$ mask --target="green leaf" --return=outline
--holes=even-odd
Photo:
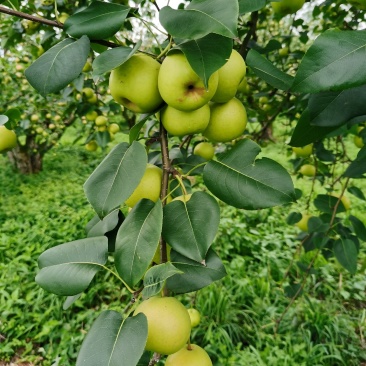
[[[316,39],[305,55],[298,69],[292,88],[292,92],[314,93],[331,90],[340,90],[359,86],[366,83],[365,53],[366,47],[366,31],[341,31],[337,29],[331,29],[321,34]]]
[[[211,75],[226,63],[231,54],[232,48],[232,39],[215,34],[210,34],[200,39],[184,41],[175,46],[183,52],[192,68],[195,72],[204,82],[206,87],[208,87],[208,81]],[[217,52],[219,48],[220,52]]]
[[[362,241],[366,241],[366,228],[363,222],[356,217],[352,215],[351,214],[349,218],[352,224],[354,231],[358,238],[362,240]]]
[[[87,60],[90,48],[90,40],[85,36],[76,41],[71,39],[65,39],[50,49],[41,56],[25,71],[25,75],[30,84],[42,95],[45,96],[51,93],[56,93],[65,87],[77,77],[81,72]]]
[[[130,196],[140,181],[146,169],[147,163],[147,156],[145,148],[136,141],[131,145],[124,143],[120,143],[112,150],[95,170],[84,184],[84,191],[89,201],[98,215],[101,219],[118,207]]]
[[[347,169],[344,174],[345,177],[356,178],[363,178],[365,177],[366,169],[366,146],[364,146],[359,152],[356,159],[351,163]]]
[[[342,238],[335,241],[333,247],[334,254],[337,259],[342,266],[348,271],[352,274],[355,274],[357,270],[357,259],[358,253],[357,248],[354,242],[349,239],[344,239]]]
[[[173,265],[169,262],[154,266],[147,271],[144,277],[144,288],[142,294],[143,299],[147,299],[160,293],[164,285],[166,280],[176,274],[182,274],[183,272],[179,270]]]
[[[116,209],[106,216],[101,220],[98,215],[95,216],[87,223],[86,228],[87,236],[90,237],[101,236],[108,232],[112,230],[117,226],[118,222],[119,209]]]
[[[183,10],[175,10],[168,6],[163,7],[159,14],[159,20],[162,25],[174,38],[189,39],[199,39],[211,33],[218,34],[230,38],[237,38],[237,21],[239,12],[238,0],[229,0],[225,1],[219,0],[192,0],[190,4]]]
[[[41,254],[38,260],[40,271],[36,277],[36,282],[44,289],[55,294],[65,296],[71,296],[76,295],[83,291],[88,287],[94,276],[102,267],[107,262],[108,249],[107,238],[103,236],[96,237],[78,240],[60,245],[47,250]]]
[[[124,63],[134,54],[135,54],[140,47],[142,42],[140,41],[136,43],[135,48],[131,49],[130,47],[118,47],[110,49],[104,52],[97,56],[93,62],[93,76],[98,76],[108,72],[118,67]]]
[[[226,276],[226,271],[222,262],[215,252],[210,248],[205,259],[205,265],[191,260],[172,250],[171,253],[171,262],[179,271],[180,269],[185,274],[177,274],[167,279],[167,288],[174,293],[178,294],[196,291],[211,284],[213,282],[219,280],[225,276]]]
[[[220,210],[217,201],[210,194],[203,192],[195,192],[187,203],[178,200],[170,203],[164,207],[163,236],[167,243],[175,250],[188,258],[201,263],[204,260],[217,232],[220,220]]]
[[[263,56],[255,50],[251,49],[248,54],[246,60],[247,65],[251,68],[256,75],[261,78],[269,84],[274,87],[281,90],[289,90],[293,82],[293,77],[283,72],[276,67],[268,60]]]
[[[71,296],[68,296],[64,302],[62,308],[63,310],[67,310],[71,305],[81,297],[82,293],[79,293],[79,294]]]
[[[329,224],[327,223],[323,223],[323,221],[318,217],[310,217],[309,221],[308,222],[308,231],[309,233],[322,232],[327,232],[329,229]]]
[[[322,212],[332,214],[339,199],[336,197],[330,195],[324,194],[318,194],[313,203],[316,208]],[[341,200],[337,208],[337,213],[345,212],[346,210]]]
[[[5,125],[5,122],[6,124],[9,120],[9,118],[5,115],[0,115],[0,126]]]
[[[129,134],[129,138],[130,144],[131,144],[138,139],[141,129],[142,129],[146,122],[155,112],[154,113],[144,114],[141,116],[139,122],[134,125],[130,130]]]
[[[157,248],[161,234],[163,216],[161,200],[159,200],[155,203],[147,199],[142,199],[133,208],[119,229],[116,240],[115,256],[115,265],[119,274],[126,283],[131,287],[135,286],[143,277],[146,271],[151,263]]]
[[[19,109],[15,108],[9,108],[5,113],[5,115],[9,118],[11,122],[15,123],[21,120],[21,113]]]
[[[310,96],[308,107],[310,114],[310,124],[325,127],[339,126],[345,124],[353,118],[360,116],[366,115],[366,105],[363,100],[366,100],[366,85],[362,85],[362,86],[350,89],[334,92],[325,92],[313,95]]]
[[[286,223],[289,225],[293,225],[300,221],[302,218],[302,214],[297,212],[291,212],[286,219]]]
[[[298,122],[292,135],[291,140],[289,144],[291,146],[298,147],[302,147],[309,144],[322,139],[330,133],[337,130],[339,126],[335,127],[323,127],[315,126],[310,124],[310,113],[308,109],[305,109],[300,118]]]
[[[7,3],[8,1],[10,7],[13,8],[13,7],[18,10],[19,10],[19,0],[7,0]]]
[[[76,366],[121,366],[121,360],[123,360],[123,366],[136,366],[143,353],[147,337],[147,320],[145,315],[141,313],[123,320],[121,314],[115,311],[108,310],[101,313],[92,326],[84,340],[77,358]]]
[[[266,0],[239,0],[239,11],[240,15],[247,13],[253,12],[261,9],[266,6]]]
[[[77,38],[86,35],[91,39],[96,40],[106,39],[113,36],[115,34],[120,30],[130,10],[128,6],[98,1],[94,1],[88,8],[76,13],[68,18],[65,23],[64,26],[65,31],[71,36]]]
[[[246,139],[238,142],[233,149],[226,153],[217,161],[211,161],[205,166],[203,175],[204,181],[208,189],[217,197],[226,203],[235,207],[247,209],[251,210],[265,208],[286,204],[295,201],[296,199],[293,183],[289,174],[281,165],[271,159],[265,158],[254,160],[261,150],[257,144],[250,140]]]
[[[353,186],[347,188],[347,191],[356,197],[362,200],[366,201],[366,198],[364,194],[360,188]]]

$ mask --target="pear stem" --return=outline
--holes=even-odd
[[[162,201],[163,207],[166,205],[166,201],[168,192],[169,178],[171,170],[171,162],[169,158],[169,153],[167,132],[164,127],[160,121],[160,140],[161,150],[163,165],[163,172],[161,192],[160,197]],[[160,263],[166,263],[168,259],[167,256],[167,245],[162,236],[160,239]],[[164,296],[168,296],[168,289],[164,286],[162,294]]]

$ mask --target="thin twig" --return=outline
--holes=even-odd
[[[10,9],[0,5],[0,13],[2,13],[21,18],[26,19],[53,27],[63,29],[64,27],[63,23],[42,18],[37,16],[26,14],[26,13]],[[96,43],[102,45],[113,48],[119,47],[121,46],[115,43],[103,40],[91,40],[92,43]]]
[[[257,10],[251,14],[251,19],[248,24],[250,25],[249,31],[243,41],[239,50],[239,52],[243,57],[245,59],[249,50],[248,45],[251,39],[255,39],[256,38],[256,34],[257,24],[259,18],[259,14]]]

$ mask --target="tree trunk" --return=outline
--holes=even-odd
[[[19,173],[24,174],[34,174],[39,173],[42,169],[43,155],[36,151],[36,153],[30,149],[23,150],[21,147],[18,146],[8,152],[8,157],[10,161],[14,167]]]

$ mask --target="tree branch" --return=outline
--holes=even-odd
[[[248,45],[250,41],[252,38],[254,39],[256,35],[257,24],[259,16],[258,11],[256,11],[251,14],[251,20],[247,23],[250,27],[248,32],[241,45],[239,52],[243,57],[245,59],[247,55],[248,51]]]

